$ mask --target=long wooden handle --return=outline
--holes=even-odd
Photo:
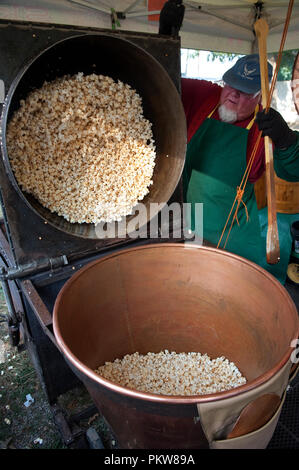
[[[275,185],[274,175],[273,154],[272,140],[266,135],[264,139],[265,145],[266,179],[266,188],[268,211],[268,224],[266,250],[266,255],[268,264],[277,264],[280,258],[280,252],[276,210]],[[262,100],[263,108],[267,109],[269,93],[269,85],[267,59],[267,37],[269,28],[267,22],[261,18],[255,22],[254,27],[258,41],[261,80]]]

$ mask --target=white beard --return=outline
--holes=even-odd
[[[226,107],[225,105],[220,105],[218,109],[220,120],[227,123],[235,123],[237,120],[237,113],[234,111],[227,108]]]

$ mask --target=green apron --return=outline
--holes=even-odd
[[[191,203],[191,230],[197,231],[195,216],[195,203],[203,203],[203,239],[217,246],[219,240],[236,196],[237,188],[240,184],[246,169],[246,158],[248,130],[226,123],[209,118],[207,118],[199,128],[188,144],[185,168],[183,174],[183,184],[185,201]],[[253,184],[247,182],[243,197],[238,210],[238,216],[239,226],[235,220],[229,236],[225,249],[259,264],[261,262],[263,250],[258,213]],[[233,212],[219,248],[223,247],[231,223]],[[244,203],[247,209],[249,218],[248,222]]]

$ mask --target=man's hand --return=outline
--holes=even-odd
[[[270,107],[266,114],[265,110],[257,113],[255,120],[260,131],[262,131],[262,136],[269,136],[272,140],[276,148],[285,149],[296,143],[297,138],[295,132],[290,129],[285,121],[282,117],[279,112]]]

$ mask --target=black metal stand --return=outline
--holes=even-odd
[[[57,427],[66,446],[78,448],[99,448],[101,444],[99,439],[90,432],[88,436],[79,426],[80,418],[92,416],[96,410],[92,405],[82,412],[73,416],[68,416],[58,403],[58,397],[76,387],[84,387],[66,363],[57,346],[52,328],[52,312],[55,300],[61,288],[73,273],[89,262],[116,250],[126,248],[131,244],[150,243],[151,239],[143,240],[116,239],[109,241],[73,236],[65,231],[62,220],[61,229],[48,222],[36,212],[34,199],[31,208],[20,195],[11,178],[1,155],[0,168],[1,203],[3,218],[0,227],[0,254],[1,280],[9,312],[8,322],[11,344],[21,349],[26,348],[36,371],[49,403]],[[25,67],[25,65],[48,48],[62,40],[87,33],[111,35],[128,41],[150,53],[165,69],[180,92],[180,39],[162,38],[157,35],[119,31],[101,30],[50,24],[29,23],[0,20],[0,78],[4,83],[6,96],[18,73]],[[182,190],[180,182],[170,202],[182,200]],[[5,106],[0,102],[1,121],[6,111]],[[47,73],[52,74],[50,68]]]

